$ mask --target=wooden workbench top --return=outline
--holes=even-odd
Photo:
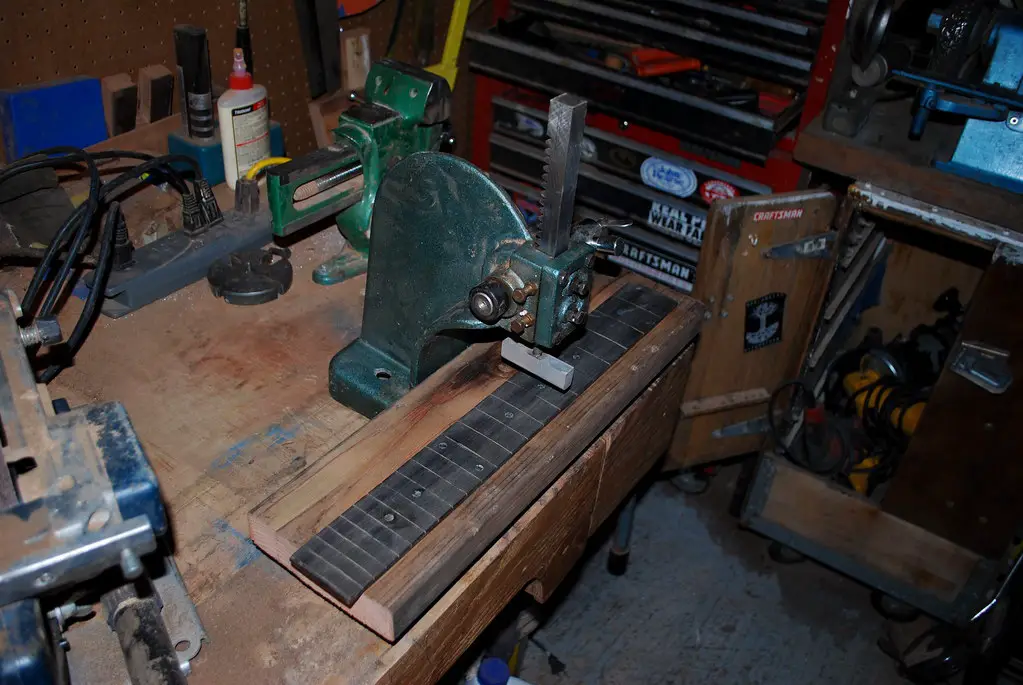
[[[293,246],[294,286],[278,301],[254,307],[234,307],[213,296],[204,280],[119,320],[100,318],[72,367],[50,385],[52,397],[66,397],[72,405],[114,400],[124,403],[158,476],[171,521],[174,556],[210,639],[194,662],[190,683],[223,685],[269,683],[385,683],[433,682],[490,619],[477,612],[481,598],[491,616],[530,580],[547,574],[555,584],[575,560],[562,550],[568,539],[579,552],[590,530],[590,509],[610,442],[598,441],[456,582],[398,642],[392,646],[329,604],[255,547],[246,535],[248,510],[365,424],[367,419],[330,399],[326,388],[329,358],[360,333],[365,277],[331,287],[316,286],[311,279],[312,268],[341,249],[339,233],[328,229]],[[676,402],[663,400],[666,393],[680,397],[689,361],[679,361],[639,400],[606,433],[637,445],[644,442],[628,430],[648,436],[664,432],[651,428],[659,421],[673,427]],[[87,621],[71,632],[72,659],[99,646],[116,655],[116,643],[103,621]],[[0,272],[0,283],[23,293],[27,277],[23,270]],[[68,330],[79,310],[80,301],[70,300],[60,318]],[[600,514],[605,518],[631,485],[626,485]],[[644,456],[631,458],[648,470],[652,461]],[[545,595],[552,589],[539,582],[533,592]],[[690,319],[702,319],[693,307]]]
[[[318,456],[362,426],[367,419],[332,400],[327,393],[327,368],[330,357],[360,332],[364,278],[327,288],[312,283],[311,269],[342,247],[339,233],[328,230],[293,247],[294,285],[279,301],[251,308],[231,306],[213,296],[204,280],[117,321],[101,317],[74,364],[50,385],[53,397],[66,397],[72,405],[117,399],[125,405],[158,476],[171,521],[175,559],[211,639],[194,662],[190,683],[316,683],[344,662],[346,674],[366,671],[389,645],[320,599],[258,550],[246,536],[246,512]]]

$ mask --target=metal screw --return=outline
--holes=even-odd
[[[33,583],[35,587],[40,588],[44,588],[50,585],[54,580],[54,576],[48,572],[44,572],[35,579]]]
[[[394,514],[390,513],[386,513],[383,517],[383,520],[388,523],[394,522],[395,518]]]
[[[413,498],[418,498],[422,496],[423,492],[423,490],[419,489],[415,489],[412,493]]]
[[[1012,126],[1017,126],[1020,122],[1020,118],[1017,116],[1013,116],[1009,118],[1009,124]]]
[[[703,317],[705,320],[709,320],[713,317],[710,311],[705,311]]]
[[[446,442],[442,442],[438,443],[437,447],[439,450],[443,450],[447,449],[448,445]]]
[[[518,304],[523,304],[529,296],[535,295],[538,291],[538,285],[534,282],[530,282],[525,284],[522,288],[516,288],[512,294],[512,299]]]
[[[357,100],[358,96],[357,91],[353,90],[349,93],[349,100],[353,102]]]
[[[20,336],[23,346],[28,347],[38,344],[43,346],[47,346],[59,343],[62,339],[62,334],[58,322],[53,318],[38,318],[31,326],[20,330]]]
[[[479,472],[483,471],[484,470],[484,466],[481,464],[477,463],[476,465],[475,463],[475,470]]]
[[[415,88],[411,88],[409,92],[409,96],[414,99],[418,96],[418,90]]]
[[[505,412],[503,416],[507,419],[513,419],[515,415],[514,414],[513,412]]]
[[[130,549],[125,549],[121,551],[120,560],[120,564],[122,572],[125,578],[129,580],[133,580],[137,578],[142,574],[143,568],[140,560],[136,553]]]
[[[720,314],[720,317],[723,318],[727,318],[729,314],[728,313],[727,311],[723,310],[722,310]]]

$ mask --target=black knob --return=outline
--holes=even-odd
[[[469,304],[470,309],[474,316],[484,323],[489,324],[497,323],[506,313],[511,303],[506,289],[500,279],[489,277],[470,291]]]

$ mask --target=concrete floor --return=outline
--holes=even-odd
[[[683,494],[666,481],[658,482],[646,493],[638,508],[627,575],[616,577],[606,573],[607,541],[592,553],[534,637],[566,666],[563,672],[553,675],[545,654],[533,644],[527,649],[521,677],[535,685],[716,684],[869,683],[902,683],[892,663],[875,645],[883,621],[870,606],[868,589],[810,561],[780,566],[767,556],[767,540],[742,529],[728,512],[738,468],[723,469],[706,493],[696,496]]]

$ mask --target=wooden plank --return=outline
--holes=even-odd
[[[602,525],[645,475],[664,454],[670,444],[678,416],[678,399],[682,394],[689,377],[695,346],[690,345],[654,385],[646,391],[639,401],[649,404],[651,409],[636,416],[635,420],[621,426],[617,435],[612,427],[600,438],[609,444],[602,473],[600,487],[589,528],[590,535]]]
[[[127,73],[120,73],[101,79],[101,91],[107,131],[110,136],[120,135],[134,129],[136,124],[137,98],[138,88]]]
[[[868,500],[831,484],[776,457],[766,457],[775,471],[768,498],[759,516],[838,554],[881,572],[896,580],[933,594],[944,601],[952,601],[965,586],[981,557],[910,522],[885,512]]]
[[[767,259],[762,255],[767,248],[829,231],[838,204],[830,193],[819,191],[801,191],[715,202],[711,209],[696,281],[693,296],[709,305],[709,316],[701,332],[701,340],[683,402],[691,409],[720,396],[770,390],[799,373],[833,269],[834,257],[822,259]],[[674,467],[742,453],[728,451],[732,447],[745,451],[751,440],[715,441],[708,452],[705,448],[710,432],[703,429],[716,420],[681,425],[669,451],[668,465]],[[760,323],[755,319],[747,323],[748,310],[761,298],[775,295],[784,296],[780,341],[747,350],[746,335]],[[700,443],[690,446],[684,438],[690,436]]]
[[[882,503],[882,509],[986,557],[999,558],[1008,549],[1023,517],[1023,500],[1018,496],[1023,486],[1023,462],[1019,458],[1019,418],[1023,413],[1023,305],[1017,295],[1023,287],[1023,270],[1017,258],[997,255],[977,288],[963,324],[960,339],[978,341],[1010,351],[1009,365],[1016,380],[1003,395],[993,395],[945,368],[935,386],[915,434]]]
[[[585,452],[511,527],[396,644],[372,661],[364,673],[347,675],[328,681],[334,683],[373,683],[377,685],[427,685],[438,681],[497,615],[530,580],[543,574],[548,560],[575,548],[580,522],[585,524],[593,505],[602,463],[602,447],[597,447]]]
[[[701,307],[690,299],[666,289],[662,290],[681,299],[681,305],[512,458],[377,581],[350,607],[341,607],[387,639],[394,640],[510,522],[588,445],[696,334]],[[496,345],[477,345],[470,349],[369,424],[281,492],[252,511],[249,522],[253,541],[285,566],[296,549],[382,481],[505,380],[509,370],[497,361]],[[594,307],[623,284],[619,283],[594,296]]]
[[[138,101],[137,122],[139,126],[147,125],[158,121],[170,116],[173,112],[175,79],[171,71],[160,63],[140,68],[138,72]]]
[[[940,315],[933,310],[934,301],[950,287],[958,288],[960,300],[964,305],[969,302],[983,273],[983,269],[976,266],[924,248],[893,239],[890,245],[878,306],[865,310],[850,340],[859,341],[871,327],[879,328],[884,334],[884,340],[888,341],[899,335],[907,336],[919,324],[932,324]]]
[[[688,468],[724,459],[729,457],[758,451],[766,440],[767,433],[757,433],[749,435],[724,438],[714,437],[713,432],[733,424],[758,418],[766,415],[766,401],[757,404],[735,407],[721,411],[705,413],[690,417],[682,416],[668,452],[668,458],[665,463],[665,470]]]
[[[683,417],[689,417],[757,404],[761,404],[769,400],[771,394],[764,388],[755,388],[753,389],[725,394],[682,403],[681,411]]]
[[[394,646],[374,662],[373,667],[360,679],[344,680],[392,685],[415,685],[435,682],[454,665],[457,654],[461,654],[523,586],[539,601],[546,601],[583,552],[589,533],[590,512],[600,506],[601,490],[615,465],[639,454],[632,444],[653,422],[670,429],[672,412],[664,416],[658,410],[688,373],[692,355],[692,345],[665,370],[567,470]],[[644,466],[636,462],[637,473]]]
[[[698,270],[693,296],[708,304],[711,316],[701,331],[701,345],[685,396],[685,402],[758,388],[772,389],[798,373],[833,266],[833,259],[767,259],[762,254],[767,248],[830,230],[836,207],[836,200],[830,193],[819,191],[799,191],[792,193],[715,202],[710,212],[701,261],[707,267]],[[772,293],[783,293],[785,297],[780,342],[744,352],[747,304]]]

